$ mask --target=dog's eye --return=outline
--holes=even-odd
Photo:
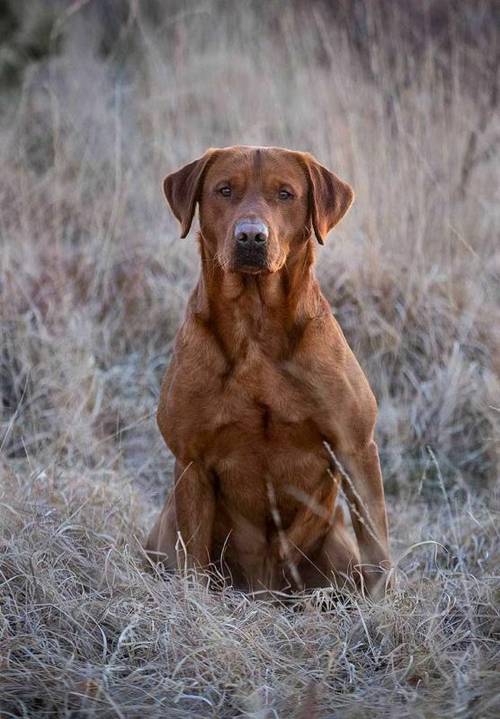
[[[281,200],[289,200],[293,198],[293,194],[287,190],[285,189],[280,189],[279,193],[278,193],[280,201]]]
[[[224,197],[230,197],[232,192],[230,187],[228,186],[224,186],[218,189],[219,194],[223,196]]]

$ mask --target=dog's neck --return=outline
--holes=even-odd
[[[200,238],[202,267],[199,281],[191,299],[190,307],[195,316],[214,332],[229,353],[237,352],[248,339],[265,345],[267,353],[279,355],[287,354],[296,337],[301,335],[307,322],[320,314],[323,300],[313,267],[314,261],[314,246],[312,241],[305,242],[301,250],[288,259],[280,270],[275,273],[251,275],[224,270],[214,257],[209,256],[204,243]]]

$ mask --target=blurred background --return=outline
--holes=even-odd
[[[119,0],[1,0],[0,5],[0,175],[1,447],[8,465],[78,470],[120,473],[157,504],[169,483],[171,462],[153,420],[160,382],[187,297],[199,271],[195,235],[183,241],[160,192],[162,176],[216,145],[273,144],[311,152],[354,187],[357,200],[347,218],[317,254],[321,285],[371,382],[380,404],[378,438],[388,492],[435,493],[443,481],[451,488],[488,488],[498,475],[500,404],[500,226],[499,3],[492,0],[351,0],[325,1]]]

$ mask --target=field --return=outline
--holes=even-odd
[[[500,716],[500,244],[499,6],[494,2],[352,0],[348,2],[159,2],[24,2],[0,7],[0,158],[0,718],[15,717],[169,717],[336,718],[492,718]],[[160,577],[146,569],[141,544],[171,482],[172,462],[154,421],[160,380],[199,265],[194,234],[182,241],[160,191],[163,176],[210,147],[237,143],[277,145],[310,151],[354,187],[357,202],[318,254],[318,272],[324,292],[370,380],[379,403],[378,439],[385,480],[396,571],[396,589],[381,602],[317,592],[285,604],[253,600],[226,587],[221,593],[203,589],[193,577]]]

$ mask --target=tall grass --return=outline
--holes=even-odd
[[[0,143],[0,350],[2,517],[0,541],[0,710],[7,716],[306,716],[465,716],[495,716],[500,709],[493,686],[498,650],[498,470],[500,407],[500,290],[497,40],[488,19],[492,4],[415,3],[357,2],[351,4],[303,3],[51,3],[48,54],[24,67],[21,81],[3,92]],[[211,146],[239,144],[276,144],[310,151],[355,187],[357,203],[317,256],[320,282],[377,395],[380,409],[378,429],[396,556],[401,558],[397,592],[377,607],[352,599],[320,608],[317,595],[293,609],[252,602],[230,590],[212,595],[179,578],[166,582],[143,572],[139,543],[171,480],[171,460],[153,423],[159,383],[198,266],[195,240],[182,240],[161,196],[161,177]],[[479,27],[481,42],[471,42],[465,29]]]

